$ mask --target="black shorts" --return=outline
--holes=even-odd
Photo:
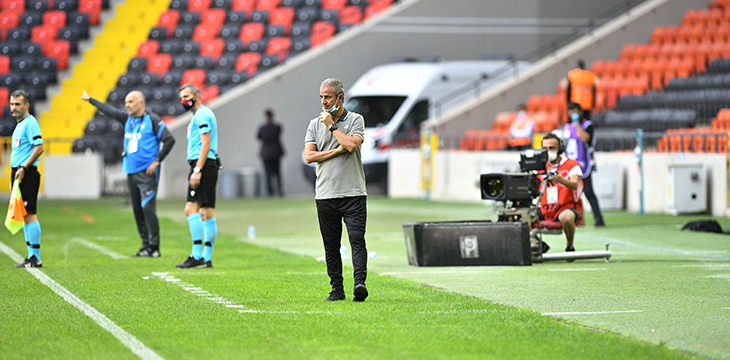
[[[24,203],[28,214],[37,214],[37,200],[40,181],[40,174],[38,171],[37,167],[32,166],[27,168],[23,180],[19,186]],[[18,168],[13,168],[11,174],[11,187],[16,173]]]
[[[201,170],[201,180],[197,189],[192,189],[190,186],[188,181],[187,198],[187,202],[199,202],[201,207],[215,208],[217,180],[218,176],[218,165],[216,160],[212,159],[207,159],[204,166]],[[193,174],[193,170],[196,165],[197,160],[190,160],[190,170],[188,176],[188,180],[192,174]]]

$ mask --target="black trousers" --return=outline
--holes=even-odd
[[[156,195],[158,187],[158,179],[157,174],[153,175],[149,175],[144,171],[132,174],[128,174],[128,188],[134,215],[139,235],[142,241],[142,248],[148,248],[159,249],[159,243],[160,239],[158,218],[156,214]]]
[[[590,204],[594,217],[595,222],[602,222],[602,214],[599,205],[598,200],[594,191],[592,184],[591,173],[589,176],[583,179],[584,187],[584,193]]]
[[[354,270],[354,284],[365,283],[367,275],[367,261],[368,257],[365,239],[366,220],[367,216],[366,196],[316,200],[316,204],[321,234],[323,239],[328,276],[330,277],[330,283],[333,289],[343,289],[342,262],[340,251],[343,220],[346,227],[350,244],[352,263]]]
[[[280,166],[280,158],[276,158],[274,159],[265,159],[263,160],[265,172],[266,182],[268,193],[269,196],[273,196],[276,194],[283,197],[283,190],[281,185]],[[276,185],[274,188],[274,184]]]

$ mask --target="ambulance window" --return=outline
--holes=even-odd
[[[371,128],[385,125],[391,120],[406,98],[403,96],[361,96],[351,98],[346,102],[345,107],[348,111],[352,111],[361,114],[364,118],[366,128]]]
[[[419,131],[420,124],[428,118],[428,114],[429,106],[428,100],[424,99],[416,103],[405,118],[404,121],[398,129],[398,133],[418,133]]]

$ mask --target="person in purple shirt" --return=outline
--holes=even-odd
[[[592,172],[596,170],[596,164],[594,158],[594,148],[595,142],[593,125],[591,121],[585,119],[580,105],[576,103],[570,103],[568,106],[568,122],[563,128],[561,136],[565,141],[566,144],[565,151],[568,158],[574,159],[579,162],[583,173],[584,192],[591,206],[595,221],[595,226],[601,227],[605,225],[597,198],[593,188],[591,176]]]

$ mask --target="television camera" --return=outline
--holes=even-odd
[[[537,176],[538,172],[544,172],[547,166],[548,158],[547,150],[526,150],[521,152],[519,164],[521,173],[513,174],[492,173],[488,174],[482,174],[480,178],[481,198],[487,200],[494,200],[504,204],[498,211],[498,222],[512,222],[525,221],[531,224],[536,220],[540,196],[540,180]]]
[[[551,169],[546,172],[548,160],[547,150],[540,149],[521,151],[519,164],[521,173],[511,174],[494,173],[482,174],[480,178],[481,198],[485,200],[494,200],[503,204],[497,211],[498,222],[526,222],[531,226],[538,223],[539,215],[540,199],[542,195],[541,182],[538,176],[539,172],[547,175],[550,184],[550,177],[556,173],[557,169]],[[581,251],[560,253],[542,254],[542,233],[561,234],[562,230],[555,229],[550,230],[537,226],[530,231],[530,245],[532,249],[533,261],[572,259],[599,258],[605,257],[607,262],[612,252],[608,251],[609,244],[605,244],[606,251]]]

